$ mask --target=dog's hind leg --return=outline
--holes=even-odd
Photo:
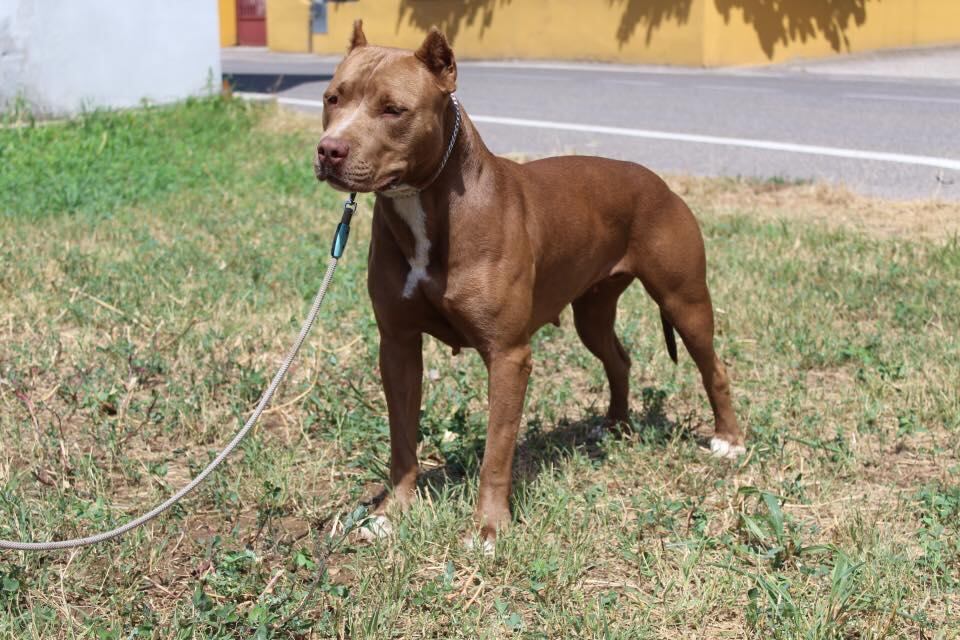
[[[744,440],[732,407],[729,378],[725,368],[715,352],[713,341],[714,337],[714,314],[709,294],[705,282],[700,286],[688,287],[681,293],[672,293],[665,296],[661,304],[661,308],[666,319],[675,327],[688,351],[699,369],[704,387],[712,408],[715,420],[715,432],[710,442],[711,450],[715,455],[732,458],[744,452]]]
[[[710,442],[712,452],[717,456],[734,457],[744,452],[744,439],[732,407],[731,393],[728,375],[714,348],[714,314],[706,279],[706,261],[702,236],[690,209],[675,195],[654,224],[644,228],[643,235],[638,235],[632,253],[632,264],[637,276],[660,307],[669,349],[669,324],[675,328],[698,368],[715,417],[715,432]]]
[[[617,304],[620,296],[633,280],[632,276],[624,274],[611,277],[596,284],[572,303],[575,327],[583,343],[602,363],[610,385],[610,402],[606,418],[611,425],[627,425],[629,406],[629,380],[630,358],[615,333],[615,323]]]

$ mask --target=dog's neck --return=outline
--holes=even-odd
[[[494,157],[485,145],[472,122],[466,113],[462,112],[461,130],[447,164],[432,183],[419,192],[424,205],[436,206],[445,209],[468,196],[472,186],[476,185],[485,165]]]
[[[424,263],[424,257],[438,249],[445,254],[449,234],[450,216],[471,209],[470,201],[476,197],[483,197],[476,188],[485,172],[491,167],[496,158],[487,148],[465,110],[461,115],[462,120],[459,135],[446,165],[433,182],[421,191],[414,191],[402,197],[391,197],[381,193],[377,195],[378,203],[395,215],[384,216],[392,234],[413,268]]]

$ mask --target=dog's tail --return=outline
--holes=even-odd
[[[663,330],[665,340],[669,356],[676,365],[678,361],[676,339],[673,327],[662,310],[660,314]]]

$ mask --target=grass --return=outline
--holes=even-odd
[[[70,553],[0,555],[0,638],[464,637],[590,638],[960,638],[960,247],[955,228],[960,206],[940,203],[881,203],[813,185],[677,178],[673,182],[703,220],[718,318],[718,346],[734,377],[737,412],[749,432],[749,454],[735,465],[705,456],[695,436],[710,427],[709,409],[688,356],[675,368],[665,355],[654,307],[639,286],[623,298],[618,328],[633,358],[635,436],[594,443],[587,437],[607,402],[603,371],[578,342],[569,319],[540,331],[516,472],[515,524],[489,559],[458,544],[470,520],[484,435],[485,371],[474,353],[454,357],[436,341],[427,341],[421,455],[426,470],[421,499],[390,540],[370,546],[337,534],[384,480],[388,456],[386,409],[378,381],[376,331],[364,285],[370,199],[362,200],[351,243],[313,336],[274,407],[226,466],[165,518],[116,542]],[[309,160],[318,125],[311,119],[233,101],[211,100],[116,114],[93,114],[67,124],[0,129],[0,537],[50,539],[104,530],[153,505],[187,481],[239,427],[288,345],[321,276],[341,197],[313,181]]]

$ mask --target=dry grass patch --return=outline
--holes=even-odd
[[[896,201],[858,195],[842,187],[811,183],[796,183],[774,180],[697,178],[688,176],[669,176],[667,182],[697,210],[717,216],[746,214],[764,219],[814,222],[831,229],[856,231],[878,237],[941,240],[955,237],[960,231],[960,203],[934,199],[926,200]]]
[[[274,408],[226,466],[170,515],[120,541],[71,554],[0,554],[0,638],[441,637],[956,638],[960,587],[960,395],[960,250],[956,237],[957,205],[886,203],[807,185],[671,178],[703,221],[718,318],[718,348],[733,374],[737,411],[749,433],[749,454],[734,464],[707,457],[700,444],[712,420],[690,358],[674,367],[665,353],[655,308],[639,286],[624,295],[617,328],[633,359],[633,434],[618,440],[591,437],[608,402],[602,367],[581,347],[568,318],[539,332],[517,466],[513,529],[504,534],[492,559],[464,549],[485,435],[486,374],[478,357],[427,340],[420,451],[426,471],[418,504],[397,522],[396,536],[373,546],[334,536],[385,479],[389,451],[386,413],[379,382],[376,331],[366,294],[365,250],[371,201],[363,198],[354,233],[317,329]],[[0,170],[0,185],[37,185],[33,160],[56,156],[64,143],[82,160],[99,149],[104,133],[119,145],[88,159],[108,168],[150,157],[158,177],[183,171],[175,183],[130,190],[109,171],[92,181],[83,163],[65,167],[60,201],[33,192],[0,206],[0,538],[57,538],[107,529],[161,500],[195,473],[244,420],[292,337],[321,276],[341,197],[314,183],[310,163],[318,125],[315,117],[218,101],[65,125],[63,142],[27,128],[0,132],[0,146],[18,156]],[[127,136],[142,117],[155,136]],[[207,131],[230,132],[218,145],[208,144]]]

